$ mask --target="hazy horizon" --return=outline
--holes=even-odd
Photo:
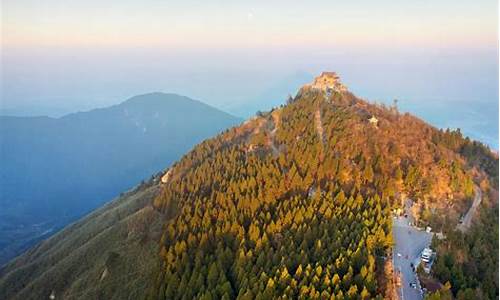
[[[388,299],[421,300],[434,299],[498,299],[499,117],[499,0],[378,0],[337,1],[327,0],[181,0],[0,0],[0,299],[8,299]]]
[[[157,91],[185,95],[241,117],[247,117],[259,109],[265,109],[283,102],[288,93],[293,93],[303,84],[323,70],[336,71],[355,94],[372,101],[390,102],[397,97],[403,107],[438,126],[462,127],[466,133],[498,149],[498,68],[497,1],[465,2],[440,1],[402,2],[386,1],[375,3],[364,1],[354,4],[314,1],[309,3],[280,1],[271,3],[260,1],[252,3],[218,1],[209,3],[194,1],[173,4],[150,0],[140,4],[132,1],[87,2],[44,1],[7,1],[2,4],[2,31],[0,112],[11,115],[46,115],[55,116],[116,104],[135,95]],[[434,115],[436,102],[443,110],[450,110],[442,121]],[[470,105],[472,114],[465,117],[462,125],[460,115],[466,113]]]

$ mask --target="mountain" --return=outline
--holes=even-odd
[[[141,299],[147,292],[161,265],[158,256],[159,246],[158,242],[163,228],[162,221],[166,216],[154,209],[151,204],[159,189],[158,184],[150,187],[144,186],[124,194],[78,221],[70,225],[17,258],[2,271],[0,293],[1,299],[47,299],[54,290],[57,299]],[[24,277],[28,280],[19,280]]]
[[[439,230],[458,223],[460,217],[467,209],[477,187],[487,193],[498,191],[498,159],[486,146],[462,137],[459,131],[439,130],[411,115],[398,113],[398,108],[372,104],[351,94],[335,73],[325,72],[303,87],[286,105],[259,114],[240,125],[199,144],[162,173],[54,236],[7,264],[0,272],[0,290],[7,299],[42,299],[51,296],[66,299],[317,299],[396,299],[396,294],[392,261],[392,213],[409,197],[414,200],[419,227],[430,225]]]
[[[200,102],[174,94],[153,93],[134,97],[115,106],[67,115],[60,118],[38,117],[0,117],[0,158],[2,165],[0,172],[0,264],[32,245],[37,240],[48,236],[61,227],[76,219],[167,166],[179,158],[196,143],[240,122],[237,118]]]

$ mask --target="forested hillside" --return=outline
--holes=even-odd
[[[433,274],[443,284],[450,283],[450,291],[456,298],[461,300],[472,299],[498,299],[499,294],[498,287],[498,272],[499,268],[498,259],[498,203],[496,199],[496,204],[492,205],[490,204],[484,205],[477,222],[465,233],[453,230],[446,232],[447,237],[444,241],[435,240],[433,245],[439,254],[434,267]]]
[[[453,296],[460,300],[473,299],[498,299],[499,293],[498,273],[499,269],[498,254],[499,231],[498,225],[499,221],[498,200],[498,157],[487,148],[479,143],[471,141],[462,137],[459,131],[441,132],[435,137],[435,141],[461,153],[467,162],[469,166],[478,168],[485,171],[481,176],[476,176],[483,193],[480,209],[471,226],[468,230],[457,230],[453,221],[442,228],[446,238],[442,240],[434,239],[433,246],[437,250],[438,256],[432,273],[442,284],[449,284],[450,290],[434,294],[428,299],[448,299]]]
[[[161,242],[161,254],[165,265],[152,298],[177,299],[267,299],[284,298],[359,299],[393,297],[382,258],[389,253],[391,245],[391,208],[399,206],[402,192],[420,201],[423,211],[447,206],[445,199],[460,204],[473,194],[472,170],[459,153],[433,141],[432,137],[440,132],[411,115],[400,115],[395,107],[390,108],[369,104],[345,91],[326,92],[313,88],[303,88],[300,93],[285,106],[257,116],[243,125],[199,145],[169,170],[166,186],[154,204],[162,211],[177,211],[177,216],[167,226]]]
[[[390,254],[392,250],[392,211],[409,197],[417,204],[415,213],[421,224],[437,223],[454,224],[469,205],[476,186],[496,188],[490,182],[496,175],[494,168],[498,163],[483,146],[466,140],[457,132],[441,131],[410,115],[399,113],[397,108],[369,103],[352,95],[334,73],[325,73],[312,84],[304,86],[287,104],[256,116],[242,124],[199,144],[163,173],[138,189],[154,190],[158,194],[142,204],[154,210],[154,223],[164,225],[157,239],[158,271],[147,274],[149,279],[140,288],[145,299],[391,299],[397,298]],[[98,286],[107,282],[84,270],[58,285],[51,281],[51,272],[66,274],[67,265],[48,266],[58,254],[56,249],[56,253],[40,258],[45,267],[36,268],[27,262],[36,261],[37,253],[27,253],[7,266],[1,274],[0,285],[14,298],[25,299],[28,287],[44,297],[51,291],[68,299],[81,299],[82,291],[98,292]],[[114,270],[126,270],[131,274],[144,270],[143,266],[132,263],[138,255],[136,251],[128,255],[126,248],[113,264]],[[136,234],[135,225],[121,228],[107,246],[112,249],[125,244],[138,250],[137,244],[127,244],[127,238]],[[101,295],[107,299],[124,295],[130,287],[120,285],[121,277],[105,277],[112,281]],[[95,261],[90,258],[85,262],[94,270],[102,270],[105,253],[94,254],[95,248],[77,250],[100,257]],[[136,242],[150,244],[156,236],[148,226],[139,226],[142,238]],[[57,234],[54,239],[68,240]]]

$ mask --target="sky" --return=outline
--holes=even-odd
[[[333,1],[218,1],[110,0],[106,1],[46,0],[2,0],[0,110],[3,114],[20,115],[57,115],[115,104],[137,94],[157,91],[174,92],[195,98],[240,116],[247,117],[259,109],[281,102],[301,84],[311,80],[313,76],[324,70],[337,71],[353,92],[368,99],[386,102],[398,97],[403,106],[440,126],[461,126],[468,133],[498,148],[498,3],[492,0],[467,1],[461,0]],[[446,118],[436,117],[436,105],[446,111]]]

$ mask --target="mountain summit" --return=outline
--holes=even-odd
[[[347,91],[347,87],[340,81],[340,77],[334,72],[323,72],[318,76],[314,80],[311,84],[307,84],[302,88],[307,89],[311,89],[323,91],[330,93],[333,92],[343,92]]]
[[[0,271],[0,289],[5,299],[43,299],[53,294],[59,299],[122,299],[126,298],[179,299],[395,299],[391,259],[384,260],[392,251],[392,212],[409,196],[418,204],[418,224],[437,226],[436,221],[446,215],[447,223],[457,222],[473,193],[476,181],[487,187],[499,163],[482,146],[463,138],[459,132],[441,131],[408,114],[400,114],[396,108],[371,104],[352,95],[333,73],[325,72],[303,88],[287,105],[259,114],[247,121],[197,145],[163,173],[121,197],[11,262]]]

